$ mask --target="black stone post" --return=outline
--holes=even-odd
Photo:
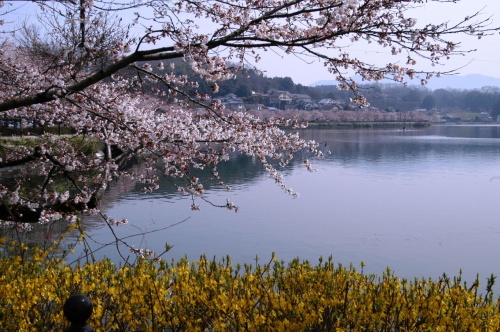
[[[77,294],[69,297],[66,301],[63,307],[63,311],[66,318],[71,322],[71,326],[63,332],[93,332],[93,329],[85,323],[90,317],[92,313],[92,304],[89,298],[83,295]]]

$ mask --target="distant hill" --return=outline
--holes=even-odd
[[[443,89],[455,89],[468,90],[479,89],[486,86],[500,87],[500,78],[493,77],[476,74],[472,74],[470,75],[460,76],[456,75],[437,77],[432,78],[428,83],[426,87],[432,90]],[[331,85],[336,85],[338,81],[332,80],[322,80],[311,84],[310,86]],[[370,83],[361,81],[363,80],[354,78],[358,83]],[[394,83],[393,81],[385,80],[380,83]],[[411,85],[420,85],[419,81]]]

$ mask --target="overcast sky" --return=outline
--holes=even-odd
[[[470,53],[465,56],[454,56],[445,66],[437,68],[428,67],[424,69],[437,69],[443,71],[460,68],[459,74],[481,74],[500,78],[500,35],[497,34],[480,40],[476,38],[464,38],[460,40],[463,50],[477,49],[475,53]],[[500,26],[500,0],[462,0],[457,4],[452,3],[442,4],[428,3],[424,4],[416,11],[414,16],[419,23],[438,23],[448,21],[452,23],[476,12],[482,10],[482,18],[492,17],[492,26]],[[266,76],[271,77],[277,76],[282,77],[288,76],[292,78],[294,82],[308,85],[320,80],[330,80],[334,78],[321,63],[312,59],[301,59],[291,56],[286,57],[270,52],[262,53],[262,60],[258,63],[259,68],[265,71]],[[391,55],[389,50],[377,48],[371,45],[355,44],[349,50],[350,54],[364,60],[378,64],[389,62],[396,63],[397,59]],[[32,9],[33,4],[22,1],[12,2],[16,6],[23,6],[20,10],[9,16],[9,20],[22,20]],[[36,19],[32,14],[29,19]]]
[[[435,68],[443,71],[462,68],[458,71],[460,75],[472,74],[480,74],[500,78],[500,33],[496,35],[481,39],[473,38],[464,38],[460,40],[462,49],[477,49],[477,51],[463,56],[455,56],[447,62],[446,66]],[[450,3],[437,5],[427,3],[414,13],[418,22],[431,22],[435,23],[448,21],[454,22],[482,9],[482,18],[492,17],[492,26],[500,27],[500,0],[461,0],[459,4]],[[278,76],[289,76],[297,83],[308,85],[320,80],[333,80],[332,75],[328,73],[321,63],[317,62],[311,65],[294,58],[281,58],[268,52],[269,56],[264,57],[260,64],[267,72],[267,76],[271,77]],[[379,63],[396,62],[396,58],[391,55],[390,50],[376,49],[369,45],[353,45],[349,51],[351,55]],[[425,69],[433,70],[432,66]]]

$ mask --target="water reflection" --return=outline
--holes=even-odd
[[[127,217],[132,225],[115,229],[120,237],[161,228],[183,220],[187,221],[166,230],[130,239],[136,247],[149,247],[161,253],[166,242],[175,246],[165,257],[188,257],[194,260],[202,254],[219,258],[228,254],[237,262],[251,262],[256,255],[267,261],[275,251],[279,258],[287,260],[298,257],[315,261],[321,256],[333,255],[338,262],[359,264],[363,260],[368,272],[380,273],[389,266],[401,277],[437,277],[444,272],[454,275],[462,268],[467,277],[472,278],[479,273],[483,280],[492,273],[500,275],[498,252],[500,248],[498,219],[500,208],[497,202],[500,179],[498,164],[500,153],[500,126],[434,126],[420,130],[348,130],[310,129],[300,132],[303,136],[320,142],[323,149],[332,151],[323,159],[313,160],[318,172],[310,173],[303,168],[301,159],[311,156],[299,155],[284,171],[286,183],[302,195],[295,200],[285,194],[270,181],[256,161],[247,157],[237,156],[218,171],[234,189],[230,192],[213,188],[207,192],[207,200],[223,204],[227,198],[241,207],[238,213],[216,208],[200,201],[202,212],[190,211],[191,198],[178,196],[174,186],[163,183],[162,189],[151,194],[141,194],[138,186],[122,187],[122,192],[108,196],[106,212],[117,218]],[[95,227],[101,223],[91,218],[86,222],[93,223],[88,234],[99,243],[110,242],[109,231]],[[102,255],[114,257],[113,248],[102,250]]]

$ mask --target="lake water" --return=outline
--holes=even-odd
[[[139,186],[116,184],[103,202],[107,214],[116,218],[128,218],[130,224],[114,228],[120,237],[152,231],[187,220],[173,227],[128,239],[129,244],[162,252],[166,242],[174,247],[162,257],[167,259],[185,257],[195,261],[202,254],[219,259],[228,254],[234,262],[253,262],[257,255],[262,262],[269,260],[273,251],[279,259],[287,261],[297,257],[315,262],[321,257],[333,256],[336,262],[358,266],[364,261],[366,272],[380,274],[388,267],[401,277],[437,277],[443,274],[457,275],[462,268],[465,278],[472,280],[478,272],[483,284],[490,274],[500,275],[500,126],[459,126],[445,125],[413,130],[360,130],[308,129],[301,132],[302,136],[321,142],[322,149],[332,151],[323,159],[310,158],[317,171],[311,174],[303,167],[301,155],[283,171],[285,182],[301,195],[295,200],[274,184],[254,159],[240,156],[220,167],[220,173],[232,187],[231,192],[213,188],[207,191],[206,198],[216,204],[224,204],[227,198],[239,207],[238,213],[211,206],[198,199],[202,211],[190,211],[191,197],[180,197],[165,179],[160,190],[151,194],[140,193]],[[110,242],[112,238],[108,229],[97,219],[88,218],[85,223],[89,237],[102,244]],[[97,257],[105,255],[117,260],[116,248],[110,246],[97,252]]]

